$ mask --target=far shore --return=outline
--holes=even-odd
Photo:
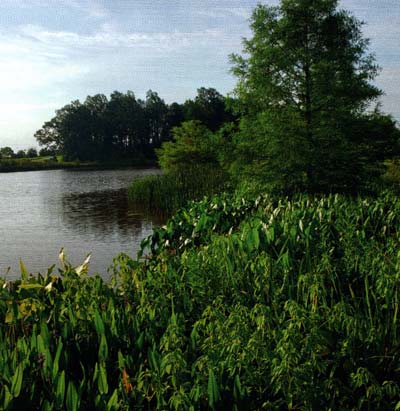
[[[0,173],[49,170],[68,169],[90,170],[113,169],[136,167],[153,167],[158,168],[156,161],[152,159],[128,159],[99,162],[59,161],[50,161],[46,159],[23,159],[22,161],[18,159],[2,159],[0,162]]]

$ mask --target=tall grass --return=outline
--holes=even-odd
[[[383,177],[383,181],[388,185],[398,192],[400,189],[400,159],[398,158],[394,160],[388,160],[386,163],[386,172]]]
[[[226,173],[219,168],[213,167],[192,166],[178,173],[152,176],[147,176],[133,181],[128,191],[129,199],[145,210],[163,212],[169,214],[186,205],[187,201],[199,199],[206,195],[212,195],[228,187],[228,177]]]
[[[108,285],[98,277],[85,276],[86,264],[73,269],[66,262],[58,277],[51,272],[39,277],[29,276],[23,266],[21,281],[0,282],[0,408],[10,410],[26,408],[52,410],[120,409],[197,410],[394,410],[400,408],[400,326],[398,321],[400,298],[400,199],[385,193],[377,199],[349,199],[342,196],[314,197],[301,196],[293,200],[279,200],[261,197],[253,201],[223,195],[193,203],[179,212],[142,244],[144,257],[136,261],[122,254],[115,260],[113,280]]]

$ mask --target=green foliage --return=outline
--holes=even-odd
[[[71,267],[60,253],[63,267],[57,277],[50,268],[45,275],[31,276],[21,263],[21,279],[11,282],[0,280],[0,409],[11,410],[24,408],[54,410],[181,409],[362,410],[384,410],[398,407],[400,395],[399,340],[400,255],[398,251],[400,202],[396,196],[384,194],[375,200],[365,198],[349,199],[341,196],[317,197],[301,196],[293,200],[262,197],[252,201],[225,195],[195,203],[180,212],[142,244],[142,258],[136,261],[122,254],[115,260],[113,280],[107,285],[98,276],[87,276],[88,260],[78,267]]]
[[[180,127],[173,128],[173,140],[163,143],[160,149],[156,150],[159,162],[165,174],[161,176],[154,176],[134,181],[129,190],[129,198],[144,209],[160,211],[170,213],[185,205],[190,200],[196,200],[206,195],[210,195],[227,188],[229,184],[228,173],[220,166],[221,152],[227,152],[221,149],[223,145],[223,131],[227,126],[217,133],[213,133],[198,120],[183,122]]]
[[[58,161],[56,157],[49,157],[41,158],[37,157],[32,159],[26,158],[2,159],[0,161],[0,172],[27,171],[38,170],[42,170],[64,168],[70,168],[77,167],[79,164],[76,162],[72,162]]]
[[[199,121],[190,121],[181,123],[181,126],[173,129],[173,141],[165,142],[157,152],[159,163],[164,172],[175,174],[180,173],[184,175],[185,171],[196,166],[210,166],[214,168],[218,166],[216,146],[216,140],[213,133]]]
[[[128,191],[128,196],[130,200],[143,210],[158,212],[169,214],[184,206],[188,201],[199,199],[206,195],[210,195],[218,192],[228,187],[228,176],[220,167],[199,165],[193,164],[191,167],[187,166],[175,173],[151,176],[147,176],[133,181]]]
[[[188,100],[182,105],[185,120],[188,121],[198,120],[213,132],[217,131],[223,124],[234,120],[235,116],[231,112],[226,106],[225,97],[213,88],[206,88],[202,87],[197,90],[197,95],[194,100]]]
[[[368,41],[363,38],[359,21],[348,12],[338,9],[338,0],[282,0],[277,8],[261,5],[255,9],[251,19],[253,37],[244,41],[244,56],[232,56],[234,74],[239,78],[235,93],[237,110],[243,114],[239,132],[236,136],[236,150],[232,160],[231,173],[240,180],[257,179],[264,182],[265,187],[282,193],[307,190],[313,192],[355,192],[366,179],[370,179],[383,172],[381,153],[390,158],[398,148],[398,132],[393,121],[377,112],[370,116],[365,115],[364,110],[382,93],[370,82],[376,77],[378,70],[373,57],[367,53]]]
[[[391,187],[397,191],[397,193],[400,188],[400,159],[396,158],[398,159],[394,159],[391,161],[387,161],[386,164],[387,169],[385,174],[384,176],[384,180],[389,183]]]
[[[141,167],[145,166],[154,167],[154,160],[130,159],[115,161],[87,161],[83,162],[77,161],[64,161],[62,156],[45,156],[47,157],[25,158],[1,159],[0,162],[0,172],[30,171],[39,170],[68,169],[79,169],[94,170],[98,169],[102,170],[107,169],[120,169],[126,167],[135,167],[139,166]]]
[[[38,153],[36,149],[32,147],[30,148],[26,151],[26,157],[31,158],[33,158],[38,157]]]
[[[288,194],[307,189],[307,174],[306,169],[311,159],[309,152],[309,144],[305,135],[301,132],[302,124],[300,117],[296,122],[294,117],[283,111],[277,115],[266,112],[259,114],[254,118],[245,117],[241,120],[239,130],[234,134],[233,141],[234,148],[231,159],[227,161],[228,168],[236,183],[249,182],[269,192],[275,192]],[[271,118],[276,121],[279,116],[279,128]],[[277,138],[268,138],[272,134]]]
[[[0,158],[12,158],[14,156],[14,152],[12,148],[7,146],[8,147],[4,147],[0,148]]]
[[[114,91],[109,98],[101,94],[87,97],[83,103],[76,100],[56,111],[56,116],[43,124],[42,128],[35,133],[35,138],[47,153],[62,153],[67,160],[75,160],[86,161],[134,158],[139,159],[154,159],[155,154],[154,150],[160,147],[163,142],[171,139],[171,131],[173,127],[178,126],[185,120],[201,120],[212,130],[218,129],[224,122],[234,117],[225,109],[225,98],[214,89],[200,88],[194,101],[188,100],[182,104],[174,103],[167,105],[156,92],[149,90],[144,100],[139,99],[129,90],[126,94]]]

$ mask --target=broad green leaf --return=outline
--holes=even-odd
[[[20,284],[18,288],[20,289],[18,290],[25,289],[40,289],[44,288],[44,286],[36,283],[37,284]]]
[[[60,338],[57,346],[57,350],[54,358],[53,365],[52,376],[53,382],[58,373],[59,367],[59,360],[62,352],[63,346],[63,344],[61,338]]]
[[[243,395],[239,375],[236,375],[234,381],[234,397],[237,399],[241,399]]]
[[[47,347],[50,345],[51,340],[49,330],[47,325],[45,321],[43,319],[40,326],[41,332],[41,337],[42,335],[44,345]]]
[[[19,364],[16,369],[11,381],[11,391],[10,389],[11,394],[14,398],[18,397],[21,391],[22,384],[23,378],[23,373],[24,369],[22,364]]]
[[[63,403],[64,403],[65,391],[65,372],[64,369],[58,377],[56,392],[56,402],[58,407],[62,407]]]
[[[121,371],[124,367],[125,369],[125,361],[123,356],[121,352],[122,351],[118,351],[118,366]]]
[[[68,411],[77,411],[78,409],[79,400],[79,396],[75,386],[73,382],[71,380],[68,384],[66,400],[66,406]]]
[[[108,386],[106,370],[103,364],[101,364],[99,365],[98,384],[98,388],[100,393],[103,394],[107,394],[108,392]]]
[[[8,409],[8,407],[13,398],[12,394],[11,394],[7,385],[4,385],[4,395],[3,408],[4,410]]]
[[[115,389],[107,404],[107,411],[113,411],[117,409],[118,407],[118,391],[119,390]]]
[[[94,318],[95,328],[98,335],[99,336],[103,335],[105,333],[105,329],[103,321],[98,311],[96,309],[94,316]]]
[[[101,336],[98,354],[99,362],[103,362],[107,360],[108,358],[108,346],[105,334],[102,334]]]
[[[215,405],[219,399],[219,393],[218,388],[213,370],[211,367],[209,371],[208,386],[208,393],[209,403],[210,407],[215,408]]]
[[[105,331],[104,328],[104,323],[102,318],[101,317],[100,313],[96,310],[94,314],[94,325],[96,329],[97,335],[99,336],[103,335]]]

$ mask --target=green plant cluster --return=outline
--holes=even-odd
[[[321,197],[301,196],[292,200],[262,197],[252,201],[221,196],[191,204],[143,242],[142,256],[136,261],[123,254],[115,260],[113,280],[107,285],[99,277],[86,276],[87,262],[75,269],[65,262],[59,276],[52,275],[52,269],[44,276],[30,276],[22,265],[22,279],[12,282],[0,281],[0,409],[87,410],[141,409],[178,410],[388,410],[400,409],[400,328],[398,319],[400,294],[400,199],[390,194],[383,194],[377,199],[352,199],[337,195]]]
[[[184,168],[180,172],[158,175],[147,176],[133,181],[128,190],[128,197],[130,201],[145,211],[155,212],[159,212],[171,215],[173,212],[186,205],[188,201],[200,199],[206,195],[211,195],[228,188],[229,182],[227,173],[223,171],[220,167],[204,166],[200,164]]]

